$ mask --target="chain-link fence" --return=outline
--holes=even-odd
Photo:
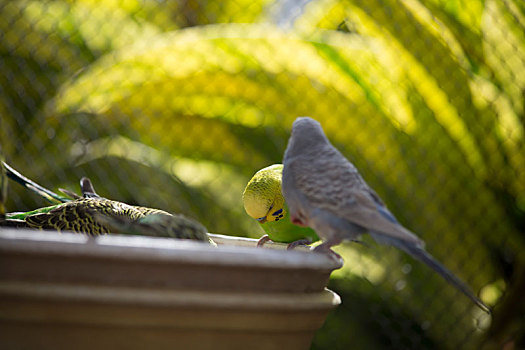
[[[77,191],[80,176],[90,176],[99,194],[108,198],[183,213],[199,220],[213,233],[259,237],[263,230],[244,211],[242,200],[243,187],[258,169],[281,162],[293,119],[306,114],[320,121],[329,138],[361,171],[402,223],[426,241],[428,250],[468,284],[495,310],[491,317],[485,314],[428,268],[396,250],[371,243],[367,246],[345,244],[336,249],[345,259],[345,267],[333,274],[329,287],[342,296],[343,304],[331,315],[314,340],[313,349],[435,349],[524,348],[525,261],[521,253],[525,247],[525,3],[520,0],[288,0],[178,1],[132,0],[1,1],[0,5],[0,81],[1,145],[8,164],[50,189],[64,188]],[[11,185],[7,205],[9,211],[30,210],[47,204],[20,186]]]

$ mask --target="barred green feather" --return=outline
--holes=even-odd
[[[7,214],[7,219],[14,219],[23,220],[29,228],[57,230],[66,230],[83,233],[92,234],[109,233],[109,230],[104,226],[99,224],[94,217],[96,213],[103,215],[121,217],[128,217],[132,221],[150,214],[161,213],[171,215],[162,210],[143,207],[133,206],[120,202],[101,198],[82,198],[75,200],[48,207],[41,208],[30,212],[24,213]]]
[[[119,217],[97,214],[95,215],[95,219],[100,223],[106,225],[111,231],[133,235],[140,235],[164,237],[171,237],[181,239],[187,239],[208,242],[215,246],[215,244],[207,234],[207,230],[203,225],[180,214],[169,214],[158,212],[160,213],[150,214],[133,220],[128,217]]]

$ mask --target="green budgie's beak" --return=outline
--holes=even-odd
[[[258,222],[262,224],[267,222],[268,221],[266,215],[265,217],[261,217],[256,219]]]

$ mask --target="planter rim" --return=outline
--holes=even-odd
[[[326,255],[303,250],[283,251],[280,244],[270,244],[264,246],[272,249],[254,248],[257,240],[248,238],[232,237],[221,235],[210,235],[213,239],[217,239],[219,244],[215,247],[201,242],[156,237],[117,235],[116,234],[91,237],[75,233],[64,232],[11,229],[0,229],[0,253],[20,253],[44,255],[53,255],[110,259],[174,263],[178,262],[199,265],[229,266],[238,265],[254,268],[289,269],[301,268],[331,271],[342,267],[342,261],[336,261]]]

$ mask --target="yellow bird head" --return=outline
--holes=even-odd
[[[284,203],[285,203],[281,188],[283,164],[276,164],[262,169],[257,172],[248,183],[243,194],[243,202],[246,213],[261,223],[272,221],[278,221],[284,217],[285,213]]]

